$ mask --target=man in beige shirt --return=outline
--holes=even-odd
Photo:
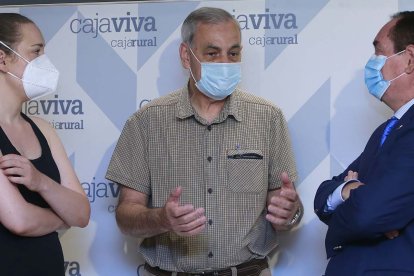
[[[140,269],[140,275],[187,275],[191,274],[218,275],[271,275],[266,256],[277,246],[277,231],[287,231],[299,223],[303,212],[302,205],[293,183],[297,175],[286,123],[281,110],[266,100],[244,92],[237,88],[241,75],[241,31],[238,22],[225,10],[214,8],[201,8],[189,14],[182,26],[182,41],[179,51],[183,67],[189,70],[189,80],[187,86],[166,96],[153,100],[131,116],[126,123],[111,160],[106,177],[122,186],[116,216],[118,226],[126,234],[144,239],[139,248],[147,264]]]

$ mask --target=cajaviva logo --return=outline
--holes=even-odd
[[[264,47],[268,45],[294,44],[298,44],[298,34],[296,33],[298,28],[296,13],[286,13],[274,12],[266,8],[264,13],[248,13],[250,14],[238,13],[234,8],[233,12],[233,16],[239,23],[242,30],[256,30],[260,29],[268,31],[272,34],[276,33],[272,31],[278,31],[276,36],[267,34],[263,36],[253,36],[247,38],[248,43],[253,46],[259,46]]]
[[[60,118],[65,115],[78,116],[84,115],[83,104],[82,100],[78,99],[60,99],[56,93],[53,99],[30,100],[30,101],[24,103],[22,107],[22,112],[26,114],[31,116],[48,115],[56,115]],[[55,129],[76,130],[80,129],[84,129],[84,120],[68,121],[59,121],[53,120],[49,122]]]
[[[269,10],[271,9],[265,9],[265,13],[254,13],[248,14],[238,13],[234,8],[233,12],[233,16],[239,23],[242,30],[256,29],[278,29],[285,29],[289,30],[298,28],[297,23],[296,15],[293,13],[274,13]]]
[[[83,188],[91,203],[95,202],[97,198],[117,198],[119,195],[120,191],[120,187],[116,183],[103,181],[96,181],[95,177],[94,176],[92,182],[82,182],[81,184]]]
[[[127,12],[125,16],[115,17],[101,17],[97,12],[95,17],[73,19],[70,23],[70,29],[72,33],[77,34],[82,33],[88,35],[92,38],[96,38],[100,35],[109,33],[120,34],[123,35],[110,40],[110,46],[114,48],[123,49],[142,47],[157,47],[157,36],[153,34],[157,32],[156,21],[155,17],[151,16],[135,16],[131,15],[131,12]],[[137,33],[141,34],[138,40],[137,38]],[[131,33],[132,37],[124,36]]]
[[[59,95],[55,94],[54,99],[48,100],[43,99],[41,100],[31,100],[24,103],[22,109],[25,114],[32,115],[47,115],[51,114],[56,115],[65,115],[69,114],[74,115],[82,115],[84,114],[82,101],[79,99],[60,99]]]
[[[152,16],[137,16],[131,15],[131,12],[127,12],[125,16],[115,17],[101,17],[97,12],[95,17],[73,19],[70,23],[70,28],[71,32],[76,34],[80,33],[91,34],[95,38],[102,33],[110,33],[114,32],[118,33],[122,32],[125,33],[136,32],[134,33],[147,32],[157,32],[156,23],[156,19]]]

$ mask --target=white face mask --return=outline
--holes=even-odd
[[[37,57],[31,61],[29,61],[4,43],[1,40],[0,43],[10,50],[25,61],[28,63],[23,73],[22,79],[10,72],[6,72],[10,75],[22,81],[25,93],[30,100],[32,100],[51,93],[55,92],[57,87],[59,77],[59,73],[55,66],[51,62],[45,54],[41,55]]]

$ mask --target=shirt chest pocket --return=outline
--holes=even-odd
[[[234,192],[246,193],[247,192],[254,193],[258,193],[262,191],[266,186],[264,182],[265,176],[265,167],[263,153],[259,150],[254,150],[245,149],[241,150],[227,150],[227,169],[228,185],[228,189]]]

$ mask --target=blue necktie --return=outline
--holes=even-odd
[[[381,138],[381,147],[385,141],[387,137],[390,133],[395,125],[398,121],[398,117],[397,119],[394,115],[392,118],[390,118],[384,130],[383,134]]]

